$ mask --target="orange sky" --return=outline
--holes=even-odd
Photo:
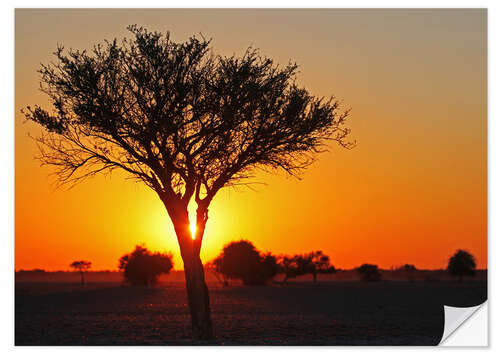
[[[127,36],[125,27],[130,24],[142,25],[151,30],[170,31],[174,39],[181,40],[200,32],[213,39],[214,51],[221,54],[242,53],[249,44],[283,64],[292,59],[302,66],[298,81],[318,96],[335,95],[353,109],[349,125],[358,146],[350,151],[333,145],[305,174],[301,181],[278,175],[261,174],[256,180],[267,184],[254,186],[255,190],[230,188],[220,191],[212,203],[202,250],[202,260],[212,259],[227,242],[243,238],[253,241],[258,249],[275,253],[302,253],[319,249],[330,255],[335,266],[348,269],[364,263],[375,263],[385,268],[410,262],[420,268],[444,268],[449,256],[458,248],[466,249],[476,256],[479,268],[487,267],[487,153],[486,10],[16,10],[15,32],[15,269],[43,268],[48,270],[67,269],[73,259],[92,260],[93,269],[116,269],[119,257],[143,241],[150,249],[173,251],[175,269],[182,269],[176,238],[165,209],[154,192],[117,171],[110,177],[97,177],[68,190],[54,188],[50,167],[41,167],[35,159],[36,147],[27,135],[39,133],[39,127],[25,122],[19,110],[30,104],[46,104],[47,100],[38,90],[38,69],[41,62],[48,63],[58,43],[75,48],[87,48],[103,39]]]

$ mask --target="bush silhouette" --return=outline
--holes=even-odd
[[[356,267],[356,271],[360,274],[363,281],[380,281],[381,279],[381,274],[377,265],[369,264],[364,264],[357,268]]]
[[[306,254],[300,255],[294,255],[293,257],[283,256],[280,261],[280,271],[285,274],[284,283],[290,278],[294,278],[301,275],[312,274],[314,283],[317,283],[317,275],[321,273],[326,274],[335,273],[335,268],[330,263],[330,258],[321,251],[317,251]]]
[[[409,281],[414,281],[415,279],[415,273],[418,269],[412,264],[405,264],[395,269],[398,271],[405,272]]]
[[[223,286],[227,286],[229,285],[228,276],[222,273],[222,255],[219,256],[206,264],[205,265],[205,269],[208,271],[212,272],[216,278]]]
[[[243,278],[243,283],[246,285],[264,285],[270,280],[277,274],[279,270],[279,266],[277,262],[277,258],[270,253],[266,253],[265,255],[261,255],[260,258],[259,263],[254,271],[250,274]]]
[[[121,257],[119,261],[119,269],[123,271],[125,280],[132,285],[152,285],[157,284],[158,278],[161,274],[168,274],[173,267],[172,256],[170,253],[164,254],[158,252],[154,253],[150,252],[144,245],[137,245],[134,251]]]
[[[235,279],[240,279],[244,285],[264,285],[277,274],[279,268],[276,257],[268,253],[262,256],[251,242],[244,240],[235,242],[232,242],[226,245],[219,257],[214,260],[215,270],[223,276],[227,280],[228,278]]]
[[[81,276],[81,284],[83,285],[85,284],[84,273],[85,272],[91,267],[91,262],[82,260],[80,261],[75,261],[70,264],[70,267],[74,269],[79,271]]]
[[[473,276],[475,273],[476,263],[475,259],[472,254],[465,250],[459,250],[451,257],[450,257],[447,269],[448,273],[455,276],[458,276],[458,281],[462,282],[464,276]]]

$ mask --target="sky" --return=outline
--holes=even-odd
[[[348,123],[357,146],[350,151],[332,144],[299,180],[280,174],[259,173],[252,188],[225,188],[218,193],[211,205],[201,255],[203,262],[213,259],[228,242],[241,239],[251,240],[259,250],[276,254],[293,254],[321,250],[328,254],[336,267],[347,269],[369,262],[387,268],[408,263],[423,269],[445,268],[449,257],[458,249],[466,249],[476,257],[479,268],[487,268],[487,10],[464,9],[458,10],[352,10],[348,9],[294,10],[182,10],[162,9],[140,10],[97,10],[17,9],[15,18],[15,269],[68,270],[72,260],[90,260],[94,270],[117,269],[118,259],[141,243],[156,251],[168,251],[174,253],[174,269],[183,269],[173,227],[162,203],[152,190],[117,171],[109,176],[98,176],[69,189],[56,187],[52,169],[36,161],[37,147],[29,135],[38,136],[42,130],[34,124],[26,122],[20,110],[29,105],[39,104],[47,107],[47,98],[39,90],[38,70],[41,63],[49,63],[58,44],[75,49],[87,49],[106,39],[129,37],[126,25],[137,24],[151,30],[170,31],[173,39],[183,41],[192,35],[201,33],[212,40],[213,52],[223,55],[242,54],[249,45],[284,65],[293,60],[301,66],[297,81],[315,95],[340,98],[346,108],[352,108]]]

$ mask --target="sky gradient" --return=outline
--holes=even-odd
[[[284,65],[291,59],[300,65],[298,82],[317,96],[336,96],[352,109],[348,122],[357,147],[349,151],[333,144],[305,174],[300,181],[283,175],[258,174],[254,188],[227,188],[220,191],[212,203],[201,254],[204,261],[214,258],[226,243],[243,238],[252,241],[258,249],[279,254],[303,253],[321,249],[330,256],[335,266],[346,269],[365,263],[374,263],[384,268],[409,263],[421,268],[444,268],[450,255],[457,249],[467,249],[476,257],[479,269],[487,267],[487,14],[484,10],[116,10],[15,10],[15,269],[67,270],[72,260],[91,260],[93,269],[116,269],[119,257],[133,249],[134,245],[144,242],[150,249],[174,252],[174,269],[183,269],[176,238],[164,206],[152,190],[116,171],[110,176],[93,178],[70,189],[55,189],[50,167],[39,167],[36,144],[27,136],[40,134],[40,128],[24,119],[19,109],[38,103],[46,107],[47,99],[39,90],[37,68],[50,60],[58,44],[82,50],[106,39],[128,36],[126,25],[139,24],[151,30],[168,31],[177,42],[199,32],[212,39],[213,52],[224,55],[241,54],[250,44]]]

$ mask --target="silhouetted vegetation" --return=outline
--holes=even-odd
[[[21,269],[17,271],[20,273],[44,273],[45,271],[44,269],[36,268],[34,269],[29,270]]]
[[[447,269],[448,273],[452,275],[457,276],[459,281],[462,282],[464,276],[472,276],[475,274],[476,264],[475,258],[468,251],[464,250],[459,250],[451,257],[450,257]]]
[[[399,271],[405,272],[409,281],[414,281],[415,279],[415,273],[417,272],[417,268],[412,264],[405,264],[395,269]]]
[[[61,45],[55,53],[55,60],[40,67],[41,89],[48,97],[52,111],[36,105],[23,110],[26,119],[41,125],[46,131],[36,139],[40,149],[39,158],[44,165],[52,165],[61,184],[73,184],[99,173],[119,169],[154,190],[164,205],[174,226],[185,268],[187,293],[195,338],[208,339],[213,337],[209,300],[200,253],[210,203],[219,190],[248,178],[258,169],[280,169],[296,177],[307,168],[328,141],[334,141],[346,149],[354,146],[346,140],[350,130],[344,126],[349,111],[340,110],[340,102],[334,98],[318,98],[296,84],[297,64],[280,66],[250,47],[242,56],[223,57],[211,54],[210,40],[194,36],[181,43],[173,41],[169,33],[149,32],[142,27],[128,26],[134,37],[120,42],[115,39],[96,46],[91,51],[65,50]],[[197,205],[196,235],[193,241],[189,227],[188,203],[194,199]]]
[[[137,245],[134,251],[121,257],[119,261],[119,269],[123,271],[125,280],[132,285],[153,285],[157,283],[158,277],[162,274],[168,274],[173,267],[172,258],[172,254],[154,253],[150,252],[145,246]]]
[[[316,283],[318,274],[331,274],[336,272],[335,268],[330,263],[330,258],[321,251],[316,251],[307,254],[281,257],[280,262],[280,271],[284,273],[285,277],[284,280],[285,284],[289,278],[294,278],[301,275],[311,274],[313,278],[313,282]]]
[[[85,284],[84,273],[85,272],[89,270],[91,266],[91,262],[82,260],[80,261],[75,261],[70,264],[70,267],[74,269],[79,271],[81,276],[81,284],[83,285]]]
[[[356,269],[357,273],[360,274],[363,281],[372,282],[381,280],[381,274],[377,265],[369,264],[364,264],[357,268]]]
[[[216,272],[222,276],[222,281],[227,282],[228,279],[240,279],[246,285],[264,285],[278,273],[279,266],[276,257],[269,253],[261,254],[250,241],[242,240],[236,242],[232,242],[226,245],[220,255],[213,262],[214,267]]]
[[[228,286],[229,284],[228,276],[222,273],[221,269],[222,263],[222,256],[218,256],[218,257],[209,262],[205,264],[205,268],[208,272],[209,270],[223,286]]]

